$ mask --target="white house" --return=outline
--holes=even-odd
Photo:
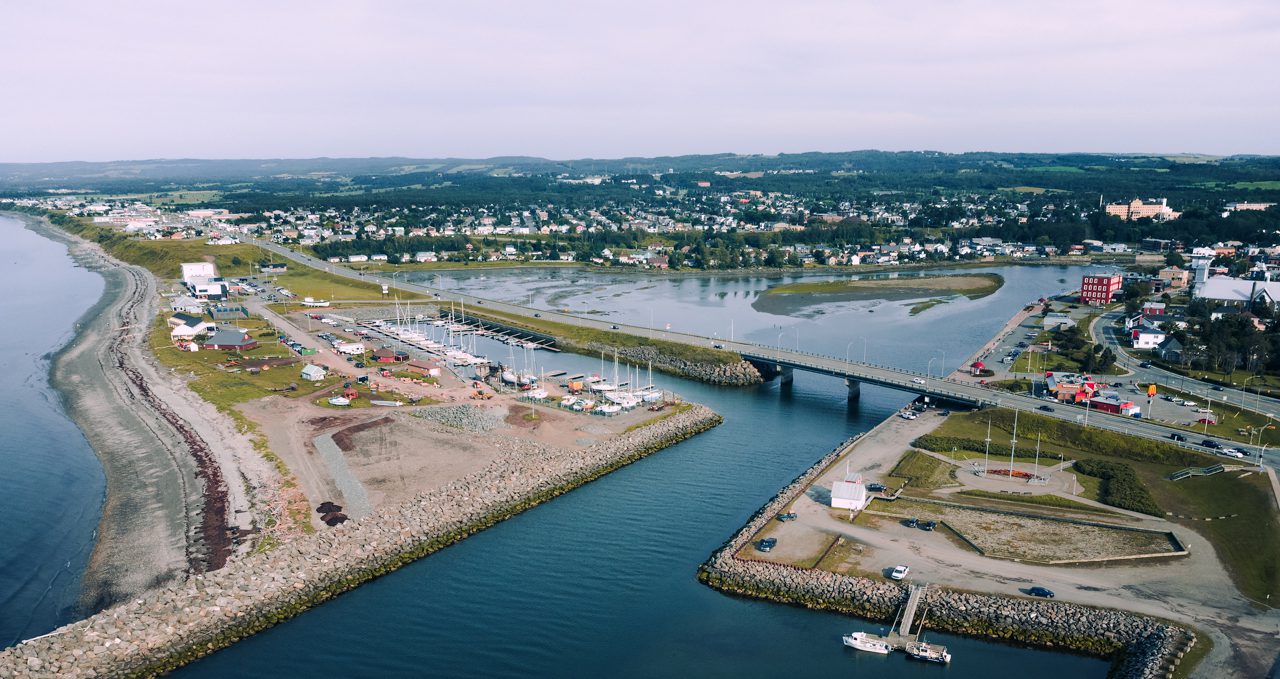
[[[323,367],[313,364],[307,364],[301,371],[301,378],[310,381],[319,381],[324,379],[327,375],[326,371]]]
[[[1167,333],[1150,324],[1146,324],[1132,331],[1133,348],[1138,349],[1154,349],[1164,342],[1167,337]]]
[[[836,481],[832,484],[831,507],[839,509],[847,509],[859,511],[865,508],[869,501],[868,493],[860,475],[854,475],[842,481]]]
[[[364,262],[369,261],[369,257],[366,255],[359,254],[361,255],[351,255],[347,257],[347,262],[351,263]]]
[[[173,312],[179,312],[196,315],[204,314],[204,303],[192,296],[188,295],[183,295],[174,298],[170,303],[170,307]]]

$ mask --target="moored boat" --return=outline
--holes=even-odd
[[[915,641],[907,644],[904,649],[910,657],[919,660],[945,664],[951,662],[951,654],[947,651],[945,647],[935,646],[923,641]]]
[[[856,632],[843,636],[844,645],[863,651],[881,654],[889,654],[892,650],[892,646],[888,643],[882,640],[868,635],[864,632]]]

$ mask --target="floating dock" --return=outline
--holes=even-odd
[[[887,644],[894,650],[903,651],[918,659],[942,663],[949,663],[951,656],[945,646],[923,642],[919,638],[923,631],[923,614],[915,632],[911,632],[928,585],[910,585],[908,600],[895,617],[895,623],[887,635],[866,634],[866,638],[881,641]]]

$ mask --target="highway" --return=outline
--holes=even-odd
[[[904,370],[782,348],[616,323],[516,305],[434,287],[394,280],[393,276],[362,273],[303,254],[271,242],[245,239],[251,243],[295,262],[353,280],[386,285],[394,289],[431,296],[442,302],[457,302],[481,311],[490,310],[527,318],[535,316],[550,321],[607,331],[615,331],[707,348],[715,348],[738,353],[748,360],[773,367],[787,367],[947,399],[980,407],[996,406],[1036,412],[1036,414],[1150,439],[1155,439],[1201,452],[1208,452],[1197,443],[1206,438],[1150,421],[1093,411],[1077,406],[1052,403],[1029,395],[992,390],[984,385],[935,377]],[[1223,447],[1245,448],[1240,444],[1223,439],[1216,439]],[[1186,436],[1190,441],[1181,444],[1170,439],[1174,432]]]

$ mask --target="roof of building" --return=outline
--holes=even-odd
[[[1248,303],[1251,293],[1255,297],[1263,295],[1272,300],[1280,299],[1280,282],[1246,280],[1222,276],[1207,279],[1198,285],[1195,292],[1196,297],[1226,302]]]
[[[213,346],[242,346],[257,343],[243,329],[231,327],[219,330],[206,340],[205,344]]]

